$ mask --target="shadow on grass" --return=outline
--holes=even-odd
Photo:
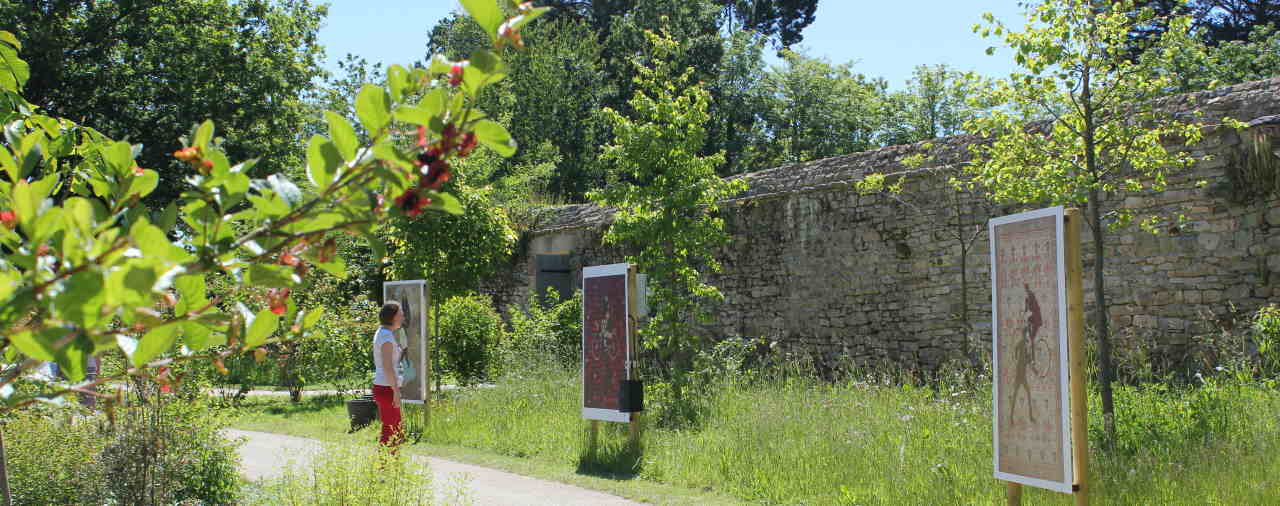
[[[287,398],[281,399],[260,400],[256,399],[241,402],[238,408],[252,411],[258,411],[273,415],[282,415],[287,418],[291,416],[328,410],[338,407],[343,407],[349,396],[327,395],[321,395],[307,398],[297,403],[290,402]]]
[[[644,448],[642,443],[633,443],[628,440],[608,443],[602,442],[593,449],[584,444],[585,451],[579,456],[576,473],[615,480],[629,480],[637,478],[642,469]]]

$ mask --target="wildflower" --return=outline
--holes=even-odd
[[[457,153],[459,157],[466,157],[473,151],[477,144],[477,138],[474,132],[468,132],[463,135],[461,144]]]
[[[519,50],[525,49],[520,35],[519,28],[513,28],[514,22],[518,21],[524,16],[518,16],[504,22],[498,29],[498,37],[497,46],[500,48],[509,44],[512,48]]]
[[[460,133],[454,123],[448,123],[445,126],[441,134],[441,139],[438,144],[439,151],[442,155],[446,155],[453,151],[458,145],[458,138]]]
[[[424,208],[431,203],[431,200],[418,194],[416,189],[409,189],[395,199],[396,208],[400,210],[400,212],[409,217],[415,217],[421,214]]]
[[[287,310],[287,301],[290,294],[290,290],[286,288],[284,289],[269,289],[267,295],[270,311],[277,315],[283,315]]]
[[[0,224],[9,229],[15,228],[16,224],[16,214],[11,210],[0,211]]]
[[[449,86],[456,87],[463,83],[464,70],[464,66],[461,62],[452,64],[449,74],[450,77],[449,82]]]
[[[436,148],[432,148],[421,154],[418,158],[416,162],[421,174],[418,185],[420,189],[427,189],[438,190],[440,186],[451,178],[450,165],[442,158],[440,149]]]

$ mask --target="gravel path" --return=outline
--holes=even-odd
[[[415,456],[415,459],[426,462],[434,475],[434,483],[449,483],[459,474],[469,475],[470,497],[475,505],[635,505],[640,504],[605,493],[439,458]],[[259,432],[228,429],[224,433],[231,438],[243,437],[247,441],[240,449],[242,473],[251,480],[276,477],[291,459],[299,466],[323,447],[321,442],[306,438]]]

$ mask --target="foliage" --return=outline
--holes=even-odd
[[[1201,139],[1200,124],[1162,115],[1153,101],[1171,88],[1172,76],[1160,72],[1150,59],[1130,59],[1126,45],[1132,27],[1149,22],[1153,15],[1149,9],[1135,11],[1132,1],[1114,2],[1104,9],[1087,0],[1050,0],[1028,8],[1026,30],[1015,33],[987,14],[988,26],[974,26],[982,35],[999,37],[1014,50],[1017,63],[1025,69],[985,90],[982,96],[997,108],[967,123],[966,129],[992,139],[991,143],[972,145],[976,161],[970,168],[975,182],[987,187],[990,197],[998,201],[1060,205],[1085,205],[1094,246],[1094,287],[1102,399],[1110,435],[1113,409],[1111,351],[1104,277],[1105,254],[1103,247],[1106,228],[1126,225],[1136,212],[1121,204],[1103,213],[1104,198],[1133,193],[1164,191],[1167,175],[1185,169],[1194,161],[1187,152],[1167,149],[1163,142],[1176,139],[1188,147]],[[1170,28],[1148,52],[1165,56],[1187,38],[1189,18],[1172,19]],[[1143,220],[1144,228],[1154,231],[1161,217],[1153,216]],[[1029,119],[1048,117],[1048,122],[1031,124]]]
[[[1005,484],[991,477],[991,387],[989,371],[977,375],[947,374],[923,388],[902,372],[856,371],[832,380],[815,378],[785,364],[736,377],[726,374],[705,386],[706,395],[699,399],[704,415],[699,425],[670,428],[655,424],[652,411],[643,416],[643,460],[579,469],[637,485],[657,483],[730,495],[737,501],[776,504],[994,504],[1004,500]],[[1117,437],[1125,451],[1092,448],[1090,499],[1098,503],[1127,505],[1269,504],[1280,481],[1280,397],[1274,389],[1223,375],[1212,389],[1155,385],[1117,387],[1116,403],[1123,414]],[[566,467],[583,462],[586,444],[577,371],[565,371],[553,363],[491,388],[461,391],[434,408],[425,440],[434,445],[477,449],[479,453],[515,456],[521,469],[547,469],[550,476],[564,476]],[[338,433],[328,425],[341,421],[341,404],[309,417],[276,415],[257,417],[254,427],[294,434]],[[599,461],[623,451],[627,425],[601,423]],[[1069,497],[1027,486],[1023,499],[1034,504],[1068,504]],[[1100,430],[1100,399],[1095,393],[1089,400],[1089,420]],[[730,343],[719,357],[732,359],[740,355]]]
[[[92,415],[70,408],[24,410],[13,415],[4,427],[8,469],[16,504],[172,504],[176,503],[229,504],[236,502],[240,484],[236,444],[218,434],[228,419],[197,402],[186,401],[172,394],[162,394],[153,386],[143,386],[145,397],[138,390],[129,395],[135,404]]]
[[[981,108],[969,103],[971,98],[976,98],[978,91],[989,86],[986,80],[971,73],[961,73],[943,64],[930,66],[922,65],[916,66],[905,90],[888,95],[890,117],[886,122],[883,143],[888,145],[905,144],[963,133],[963,124],[980,113]]]
[[[531,294],[526,305],[527,310],[515,305],[508,308],[509,324],[495,353],[496,377],[518,376],[520,372],[539,365],[544,360],[559,364],[567,369],[579,368],[582,357],[582,291],[577,289],[573,296],[549,308],[543,308],[535,294]],[[550,288],[545,300],[560,300],[554,288]]]
[[[432,474],[425,462],[411,460],[407,457],[390,455],[387,451],[368,446],[360,447],[350,444],[331,444],[316,453],[308,468],[290,464],[280,478],[269,480],[245,499],[245,503],[269,505],[343,505],[358,504],[399,505],[461,504],[469,503],[465,481],[460,481],[447,485],[433,483]]]
[[[196,501],[203,504],[229,504],[235,502],[240,486],[238,443],[227,440],[219,432],[225,425],[227,418],[197,403],[168,401],[167,394],[151,391],[149,402],[122,410],[116,425],[99,457],[106,481],[107,497],[119,504],[143,504],[154,505]]]
[[[461,384],[469,384],[485,379],[490,368],[493,351],[501,335],[501,320],[488,298],[481,295],[451,297],[442,304],[439,311],[440,334],[438,340],[444,367],[442,374],[451,373]]]
[[[1280,305],[1270,304],[1259,309],[1254,317],[1252,329],[1257,347],[1261,371],[1264,376],[1279,379],[1280,373]]]
[[[1280,34],[1274,25],[1258,26],[1245,40],[1225,41],[1215,46],[1206,46],[1197,40],[1188,38],[1179,40],[1178,44],[1167,49],[1165,53],[1145,53],[1142,58],[1153,60],[1151,64],[1170,76],[1173,86],[1170,91],[1179,93],[1197,91],[1273,77],[1280,73]]]
[[[442,189],[454,192],[458,195],[462,213],[430,220],[420,220],[404,217],[394,220],[379,233],[395,249],[386,268],[392,279],[424,279],[428,281],[432,299],[439,301],[477,289],[480,281],[491,277],[502,267],[507,265],[514,248],[517,237],[504,210],[492,200],[492,187],[474,187],[467,184],[465,175],[460,175],[458,181],[446,184]]]
[[[604,236],[603,243],[626,246],[637,253],[626,258],[648,274],[656,311],[641,334],[641,347],[658,351],[664,372],[669,375],[681,370],[670,361],[687,359],[687,354],[702,344],[695,325],[709,317],[706,303],[720,300],[719,290],[703,281],[703,272],[718,272],[720,268],[712,253],[729,239],[718,213],[720,202],[746,189],[743,180],[723,180],[715,174],[723,155],[701,156],[697,153],[705,140],[709,93],[690,81],[691,70],[681,71],[666,57],[676,50],[676,41],[650,34],[653,56],[647,67],[637,62],[641,86],[629,104],[635,113],[631,118],[611,109],[605,111],[614,127],[616,138],[605,150],[605,159],[613,165],[615,183],[590,196],[599,205],[616,208],[615,218]]]
[[[106,483],[97,457],[105,443],[96,420],[86,417],[74,416],[72,410],[27,410],[8,419],[3,426],[7,472],[14,505],[90,504],[100,501]]]
[[[360,144],[352,125],[339,114],[326,114],[330,138],[317,135],[310,138],[306,160],[309,193],[279,174],[253,179],[255,161],[233,164],[211,121],[195,127],[173,156],[196,170],[185,191],[165,209],[150,210],[141,202],[159,186],[159,172],[137,166],[141,146],[114,141],[91,128],[43,114],[19,96],[28,79],[26,64],[15,58],[22,45],[9,32],[0,32],[0,73],[14,78],[0,80],[0,94],[11,107],[0,111],[6,134],[0,149],[0,301],[0,334],[5,335],[0,393],[4,412],[36,402],[32,392],[16,393],[11,384],[41,361],[57,361],[72,383],[82,381],[86,357],[114,349],[122,350],[133,368],[119,373],[142,376],[172,361],[212,360],[221,371],[223,358],[270,343],[308,334],[321,314],[318,310],[300,310],[290,295],[314,267],[339,277],[346,275],[331,234],[346,233],[372,240],[373,258],[385,256],[374,231],[392,215],[416,216],[427,210],[462,212],[458,199],[438,189],[451,177],[451,164],[481,145],[506,156],[517,149],[505,128],[474,108],[477,95],[507,72],[499,56],[490,49],[475,51],[465,63],[435,57],[427,68],[389,67],[385,86],[364,85],[356,99],[356,114],[370,141]],[[516,15],[509,18],[495,1],[469,0],[463,4],[478,21],[495,49],[520,45],[519,29],[546,10],[515,3]],[[255,293],[255,297],[208,298],[206,280],[223,274],[234,280],[235,290]],[[46,381],[42,394],[65,392],[71,384]],[[417,143],[399,142],[417,127]],[[165,359],[180,337],[183,346]],[[120,377],[103,375],[96,384]]]
[[[712,152],[723,149],[726,159],[718,170],[723,177],[768,168],[775,162],[776,150],[772,148],[765,116],[771,103],[770,88],[760,79],[766,72],[763,53],[764,44],[746,31],[737,31],[724,38],[724,54],[715,77],[706,84],[712,96],[709,112],[707,149]]]
[[[53,1],[36,3],[9,0],[0,3],[0,29],[11,30],[25,43],[22,54],[30,65],[32,76],[25,89],[25,97],[53,117],[73,118],[113,138],[144,147],[135,157],[137,165],[157,170],[162,183],[143,200],[158,210],[195,187],[186,181],[198,171],[170,157],[176,138],[187,133],[191,125],[208,118],[216,122],[226,141],[221,146],[231,160],[259,157],[260,163],[244,167],[248,175],[261,178],[303,164],[297,129],[307,111],[298,97],[322,74],[323,49],[316,38],[327,9],[308,0],[141,0],[114,2]]]
[[[773,67],[765,76],[765,85],[771,98],[765,118],[778,153],[775,163],[796,163],[863,151],[879,146],[877,137],[888,114],[885,99],[887,84],[883,79],[872,79],[853,72],[851,64],[833,65],[824,59],[812,58],[796,52],[784,50],[781,55],[786,65]]]

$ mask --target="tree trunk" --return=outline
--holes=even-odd
[[[1095,327],[1098,337],[1100,384],[1104,429],[1109,438],[1114,436],[1115,429],[1113,395],[1112,389],[1113,373],[1108,323],[1108,307],[1106,303],[1104,276],[1104,231],[1100,219],[1100,199],[1097,190],[1092,190],[1089,197],[1090,221],[1093,229],[1094,251],[1094,285],[1096,320]]]
[[[1081,103],[1083,110],[1084,127],[1082,131],[1085,151],[1085,170],[1094,178],[1088,197],[1088,204],[1090,211],[1090,222],[1093,233],[1094,245],[1094,289],[1097,320],[1095,328],[1098,334],[1099,351],[1100,387],[1104,427],[1108,440],[1112,440],[1115,434],[1114,411],[1112,391],[1112,369],[1108,322],[1108,310],[1104,287],[1104,232],[1100,217],[1100,190],[1102,174],[1099,165],[1095,135],[1097,126],[1095,120],[1090,86],[1091,70],[1087,62],[1082,70]]]
[[[7,457],[5,453],[2,428],[0,430],[0,490],[3,494],[3,501],[4,506],[12,506],[12,499],[8,480],[7,465]]]

